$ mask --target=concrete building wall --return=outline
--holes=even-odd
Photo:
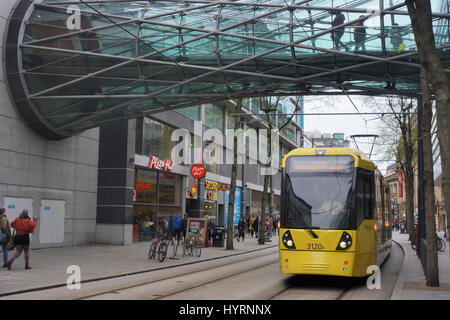
[[[99,129],[91,129],[79,135],[59,141],[51,141],[43,139],[24,125],[15,110],[10,98],[4,72],[4,37],[8,18],[17,0],[2,0],[0,8],[0,33],[2,37],[0,52],[1,62],[0,69],[0,207],[4,206],[5,197],[33,198],[33,215],[40,217],[41,199],[52,200],[65,200],[64,243],[41,244],[39,240],[39,222],[32,239],[31,248],[36,248],[60,246],[72,246],[95,242],[96,222],[97,188],[99,137]]]

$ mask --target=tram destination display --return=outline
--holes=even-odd
[[[351,170],[354,166],[354,162],[353,157],[347,156],[323,156],[319,157],[315,156],[295,156],[289,158],[289,172],[293,173],[298,172],[328,172],[343,171],[347,171]]]

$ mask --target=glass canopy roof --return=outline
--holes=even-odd
[[[168,1],[22,0],[10,19],[7,38],[6,65],[10,90],[18,110],[29,125],[48,138],[62,138],[109,121],[238,97],[277,95],[320,95],[330,93],[383,95],[388,94],[417,95],[420,91],[420,66],[410,20],[403,0],[262,0],[216,1],[206,0]],[[434,34],[444,65],[449,67],[449,1],[432,1]]]

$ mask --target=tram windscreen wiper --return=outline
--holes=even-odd
[[[306,228],[307,232],[314,238],[316,239],[320,237],[312,230],[313,228],[320,229],[319,227],[309,227],[311,228]]]

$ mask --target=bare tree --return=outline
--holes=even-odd
[[[299,111],[300,107],[298,103],[298,96],[295,100],[291,99],[295,106],[294,112],[290,115],[286,121],[282,122],[277,119],[276,114],[278,111],[278,106],[280,102],[280,97],[272,98],[274,97],[264,97],[259,99],[261,109],[264,113],[263,117],[270,130],[268,137],[268,157],[269,161],[266,165],[266,173],[270,170],[272,155],[272,140],[271,133],[273,130],[277,130],[278,134],[291,122],[297,111]],[[267,195],[270,179],[270,175],[266,174],[264,178],[264,183],[261,208],[261,217],[258,244],[265,244],[266,225],[265,225],[267,202],[268,204],[268,193]]]
[[[233,161],[231,175],[230,189],[228,207],[228,215],[227,234],[227,238],[226,249],[229,250],[235,249],[233,244],[234,226],[233,218],[234,214],[235,196],[238,164],[237,165],[238,156],[238,136],[236,131],[240,126],[240,118],[237,114],[240,112],[242,105],[242,98],[235,100],[236,104],[234,110],[236,115],[235,120],[234,127],[235,131],[233,139]]]
[[[392,114],[382,116],[381,119],[385,126],[380,129],[381,146],[376,149],[382,150],[388,158],[395,158],[397,165],[403,174],[403,179],[405,183],[405,195],[407,226],[408,233],[411,241],[415,239],[414,222],[414,176],[417,151],[417,131],[415,118],[410,114],[413,107],[413,100],[405,97],[388,97],[386,100],[386,111]],[[381,107],[377,104],[378,113]]]
[[[426,276],[426,286],[439,287],[439,278],[438,261],[436,239],[436,229],[434,213],[434,204],[435,200],[434,193],[434,183],[433,158],[431,134],[432,127],[432,115],[433,117],[430,85],[424,69],[422,66],[421,71],[422,101],[423,103],[422,129],[418,138],[423,140],[423,164],[424,166],[423,189],[425,197],[425,216],[426,238],[426,268],[425,272]]]
[[[440,149],[442,172],[442,186],[445,199],[450,199],[450,100],[450,83],[446,72],[442,64],[439,53],[436,47],[432,23],[431,4],[429,0],[406,0],[406,2],[410,16],[416,42],[421,62],[428,79],[431,84],[436,101],[436,109],[437,133]],[[447,230],[450,230],[450,205],[446,204]]]

